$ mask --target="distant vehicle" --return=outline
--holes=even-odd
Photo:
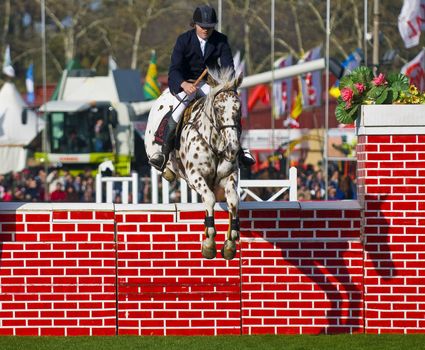
[[[109,160],[113,162],[117,174],[124,175],[129,175],[132,167],[137,159],[143,158],[144,147],[143,142],[139,142],[151,103],[143,99],[143,91],[140,79],[140,73],[136,70],[124,69],[112,70],[107,76],[93,76],[92,72],[85,70],[65,71],[59,84],[57,100],[50,101],[40,107],[40,112],[46,113],[47,131],[47,139],[46,152],[35,152],[35,159],[39,161],[47,160],[50,165],[61,163],[71,171],[79,171],[89,168],[94,170],[104,161]]]

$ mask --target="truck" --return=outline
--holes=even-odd
[[[92,70],[79,70],[65,70],[57,87],[57,98],[46,103],[40,107],[39,111],[45,115],[46,127],[46,132],[43,150],[39,150],[34,153],[34,158],[39,162],[47,162],[51,167],[60,164],[72,172],[77,172],[88,169],[95,170],[99,164],[105,161],[112,161],[117,174],[125,176],[135,169],[147,164],[142,138],[147,119],[147,114],[153,101],[144,101],[143,91],[139,71],[130,69],[121,69],[111,70],[107,76],[95,76]]]

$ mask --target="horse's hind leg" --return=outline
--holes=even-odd
[[[239,237],[240,230],[239,225],[239,219],[238,215],[239,205],[239,198],[237,190],[237,173],[234,173],[228,177],[225,182],[225,190],[226,200],[228,205],[229,215],[229,228],[227,234],[227,238],[225,242],[221,251],[223,258],[227,260],[230,260],[234,258],[236,254],[236,242]]]

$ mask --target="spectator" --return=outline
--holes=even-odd
[[[57,182],[55,191],[52,192],[50,198],[52,202],[62,202],[66,201],[67,196],[65,191],[63,190],[63,186],[61,182]]]

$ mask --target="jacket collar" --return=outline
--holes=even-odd
[[[200,46],[199,40],[196,34],[196,30],[194,28],[192,31],[192,41],[196,51],[197,51],[200,57],[203,58],[204,62],[205,62],[214,50],[215,48],[215,42],[214,38],[215,30],[212,34],[208,40],[205,49],[205,53],[203,57],[202,52]]]

